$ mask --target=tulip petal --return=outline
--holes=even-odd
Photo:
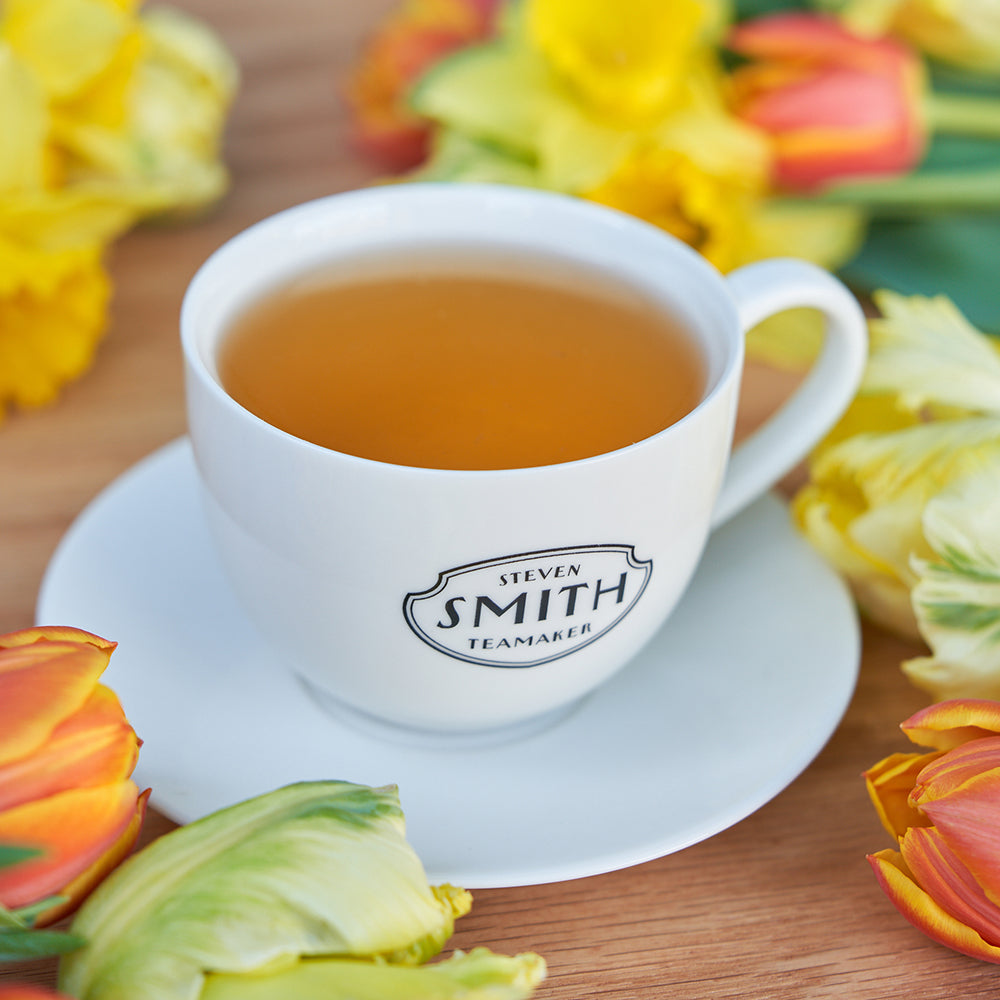
[[[138,758],[139,741],[126,719],[116,695],[106,687],[98,685],[80,710],[68,717],[55,728],[49,739],[29,755],[0,766],[0,811],[76,787],[90,787],[119,781],[131,775]]]
[[[1000,780],[1000,736],[990,736],[970,741],[939,755],[928,755],[928,763],[915,780],[912,794],[914,802],[922,807],[927,804],[965,790],[975,783],[985,795],[989,795],[987,784]]]
[[[131,779],[94,788],[72,789],[39,801],[28,803],[0,813],[0,842],[39,848],[44,854],[0,872],[0,904],[10,908],[23,906],[57,893],[91,866],[116,844],[134,819],[139,791]]]
[[[75,911],[104,878],[126,858],[134,846],[142,827],[151,790],[147,789],[141,793],[136,801],[135,810],[128,824],[117,839],[95,862],[60,889],[59,894],[63,901],[40,912],[35,919],[34,926],[41,927],[50,925]]]
[[[931,693],[936,700],[955,697],[1000,698],[1000,672],[997,655],[1000,639],[1000,463],[984,456],[981,466],[946,488],[928,503],[923,516],[924,534],[936,557],[929,559],[915,559],[913,565],[919,579],[912,592],[912,602],[921,632],[933,654],[905,661],[902,669],[913,682]]]
[[[1000,948],[987,943],[980,935],[945,910],[917,884],[901,855],[892,849],[867,857],[883,890],[903,916],[932,939],[959,952],[984,961],[1000,964]]]
[[[41,641],[86,643],[112,653],[118,644],[82,629],[69,626],[38,626],[0,635],[0,650],[20,646],[28,645]]]
[[[909,801],[910,794],[919,774],[935,758],[934,754],[893,754],[867,770],[864,774],[869,795],[886,830],[898,840],[909,828],[928,825],[929,821]]]
[[[843,177],[902,173],[910,169],[920,158],[926,142],[926,129],[919,115],[924,82],[921,64],[912,52],[891,40],[863,37],[846,29],[838,20],[806,12],[790,12],[743,22],[730,35],[730,46],[740,54],[764,61],[737,69],[734,78],[741,117],[771,134],[775,144],[775,179],[790,189],[807,190]]]
[[[81,708],[108,664],[112,647],[100,647],[89,642],[54,641],[42,639],[24,644],[6,644],[10,636],[0,637],[0,764],[30,754],[43,743],[61,721]]]
[[[977,881],[974,875],[953,850],[939,830],[925,827],[908,831],[901,843],[901,855],[918,885],[954,918],[977,932],[989,944],[1000,947],[1000,910]]]
[[[957,789],[940,798],[918,802],[920,807],[948,842],[949,846],[974,875],[987,894],[996,904],[1000,904],[1000,767],[968,780]]]
[[[1000,702],[981,699],[954,699],[934,704],[917,712],[901,724],[901,728],[914,743],[940,750],[947,750],[974,739],[1000,734]]]

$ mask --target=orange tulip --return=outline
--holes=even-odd
[[[82,630],[62,627],[42,627],[0,636],[0,844],[34,849],[38,855],[0,870],[0,904],[11,909],[37,904],[55,895],[64,899],[45,909],[35,923],[41,927],[74,910],[89,892],[129,851],[139,832],[149,792],[141,793],[130,777],[136,763],[140,744],[114,693],[98,682],[116,645]]]
[[[736,112],[742,119],[770,134],[774,148],[774,184],[789,191],[810,191],[834,181],[864,177],[895,176],[909,171],[922,159],[927,143],[927,128],[923,119],[924,69],[918,56],[902,44],[887,38],[866,38],[856,35],[834,19],[807,12],[787,12],[744,22],[732,30],[727,43],[732,50],[754,61],[734,70],[733,79]]]
[[[494,15],[500,0],[407,0],[383,22],[369,40],[347,86],[347,99],[353,114],[357,143],[366,154],[395,171],[417,166],[427,156],[430,124],[410,109],[407,102],[410,89],[423,72],[452,52],[486,38],[493,32]]]
[[[885,826],[897,839],[900,851],[886,850],[868,857],[883,890],[906,918],[933,939],[963,954],[1000,964],[1000,701],[957,700],[939,703],[913,715],[901,726],[912,741],[933,748],[931,753],[893,754],[865,773],[869,792]]]

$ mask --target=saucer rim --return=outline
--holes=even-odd
[[[578,858],[564,862],[556,858],[538,860],[534,865],[516,864],[512,866],[426,863],[432,882],[449,881],[471,888],[489,888],[538,884],[587,877],[650,861],[692,845],[733,826],[772,799],[800,775],[817,756],[839,724],[853,694],[860,664],[860,629],[855,609],[843,581],[814,554],[812,570],[819,571],[839,608],[831,608],[830,614],[841,617],[851,633],[841,635],[844,662],[836,664],[838,696],[824,706],[813,706],[813,737],[799,749],[799,753],[756,784],[754,794],[741,796],[703,822],[641,843],[620,844],[616,849],[604,849],[584,861]],[[181,437],[145,456],[106,486],[82,511],[58,544],[46,570],[39,593],[37,621],[49,623],[67,616],[59,610],[62,599],[58,592],[66,577],[111,513],[121,506],[127,508],[134,494],[171,470],[194,478],[194,460],[187,437]],[[185,808],[182,795],[154,788],[151,802],[161,813],[178,822],[189,822],[206,811]],[[736,533],[756,509],[786,505],[774,496],[765,496],[718,531]],[[426,792],[401,786],[401,800],[409,818],[408,806]],[[216,793],[216,809],[238,800]],[[573,732],[561,722],[546,732],[555,734]],[[348,736],[348,741],[373,742],[356,730]],[[135,776],[142,779],[144,770],[142,753]],[[503,755],[506,748],[502,745],[484,752]],[[607,697],[602,688],[587,700]],[[325,721],[336,728],[339,723],[324,714]],[[386,751],[388,744],[379,744],[380,751]],[[166,748],[157,755],[170,753]]]

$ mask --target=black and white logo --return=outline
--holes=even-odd
[[[558,659],[594,642],[621,623],[641,597],[652,573],[652,560],[639,560],[630,544],[597,544],[516,554],[468,564],[441,572],[435,585],[424,591],[408,593],[402,609],[409,627],[423,641],[446,655],[479,665],[509,668],[531,667]]]

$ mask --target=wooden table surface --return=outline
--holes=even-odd
[[[948,951],[925,938],[902,919],[877,887],[864,855],[890,845],[867,800],[860,772],[890,752],[908,748],[897,724],[927,701],[903,679],[898,664],[916,649],[866,626],[860,683],[846,717],[814,764],[778,797],[733,828],[685,851],[619,872],[559,884],[477,891],[472,914],[462,920],[451,944],[464,949],[481,944],[506,953],[533,949],[546,957],[551,971],[539,997],[669,997],[677,1000],[721,998],[955,998],[1000,996],[1000,970]],[[361,40],[391,1],[311,0],[186,0],[176,3],[210,22],[238,58],[245,76],[228,131],[226,155],[234,177],[231,193],[210,217],[180,228],[138,230],[115,245],[111,261],[116,290],[112,325],[93,368],[49,409],[12,415],[0,425],[0,633],[30,625],[41,577],[57,541],[89,499],[125,468],[185,430],[177,318],[184,287],[202,260],[223,240],[267,214],[310,198],[363,185],[376,178],[374,170],[352,149],[337,87]],[[748,377],[745,423],[752,423],[780,391],[784,380],[757,372]],[[0,981],[55,982],[51,963],[0,971]],[[153,811],[142,836],[146,841],[169,829],[170,823]]]

